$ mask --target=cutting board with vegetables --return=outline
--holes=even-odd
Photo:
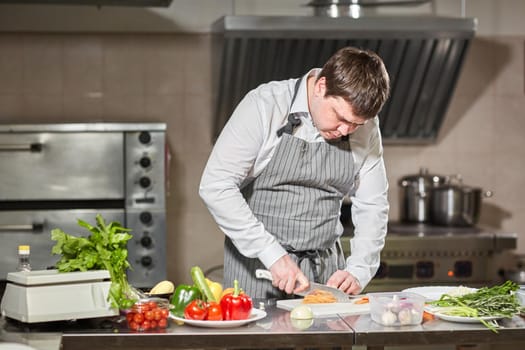
[[[309,306],[312,310],[314,317],[335,315],[338,314],[365,314],[370,312],[370,307],[368,303],[362,304],[356,304],[354,300],[349,302],[341,303],[331,303],[309,304],[304,304]],[[282,300],[277,300],[277,307],[282,309],[289,310],[289,311],[298,306],[303,304],[303,299],[286,299]]]

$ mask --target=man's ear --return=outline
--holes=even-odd
[[[317,95],[323,97],[325,96],[326,90],[326,79],[325,77],[321,77],[316,81],[314,89],[316,94]]]

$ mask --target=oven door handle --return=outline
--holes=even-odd
[[[9,232],[18,231],[16,232],[25,231],[23,232],[28,231],[32,232],[39,233],[43,231],[44,225],[43,223],[34,223],[30,224],[10,224],[0,225],[0,232]]]
[[[34,142],[36,143],[24,144],[0,144],[0,152],[16,152],[20,151],[27,152],[41,152],[43,148],[43,144],[42,143]]]

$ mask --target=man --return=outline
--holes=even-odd
[[[220,228],[225,233],[224,286],[232,286],[235,278],[248,295],[258,299],[278,298],[308,289],[310,280],[328,284],[350,294],[357,294],[368,284],[379,266],[380,251],[384,245],[388,212],[387,183],[382,155],[382,146],[377,115],[389,96],[389,77],[381,59],[371,52],[349,47],[337,51],[321,69],[313,69],[301,78],[264,84],[249,92],[239,104],[217,140],[201,179],[200,194]],[[345,262],[339,240],[343,230],[339,218],[343,196],[349,196],[352,202],[352,218],[355,229],[351,244],[351,254]],[[273,282],[255,278],[255,269],[270,269]]]

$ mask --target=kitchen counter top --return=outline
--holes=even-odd
[[[517,343],[525,344],[525,320],[518,316],[500,321],[501,327],[496,334],[480,324],[469,324],[448,322],[437,320],[425,321],[422,325],[399,327],[384,327],[373,322],[368,314],[360,315],[336,315],[314,319],[312,324],[306,329],[299,328],[291,322],[288,311],[267,306],[267,316],[260,320],[236,328],[203,328],[184,325],[179,327],[172,320],[168,329],[159,331],[137,333],[126,329],[125,321],[119,322],[119,318],[85,320],[35,325],[27,325],[1,319],[0,341],[23,343],[40,350],[83,350],[125,348],[129,350],[140,349],[179,349],[198,348],[202,349],[225,348],[325,348],[336,347],[349,348],[353,345],[365,346],[369,349],[382,349],[386,346],[399,345]]]

